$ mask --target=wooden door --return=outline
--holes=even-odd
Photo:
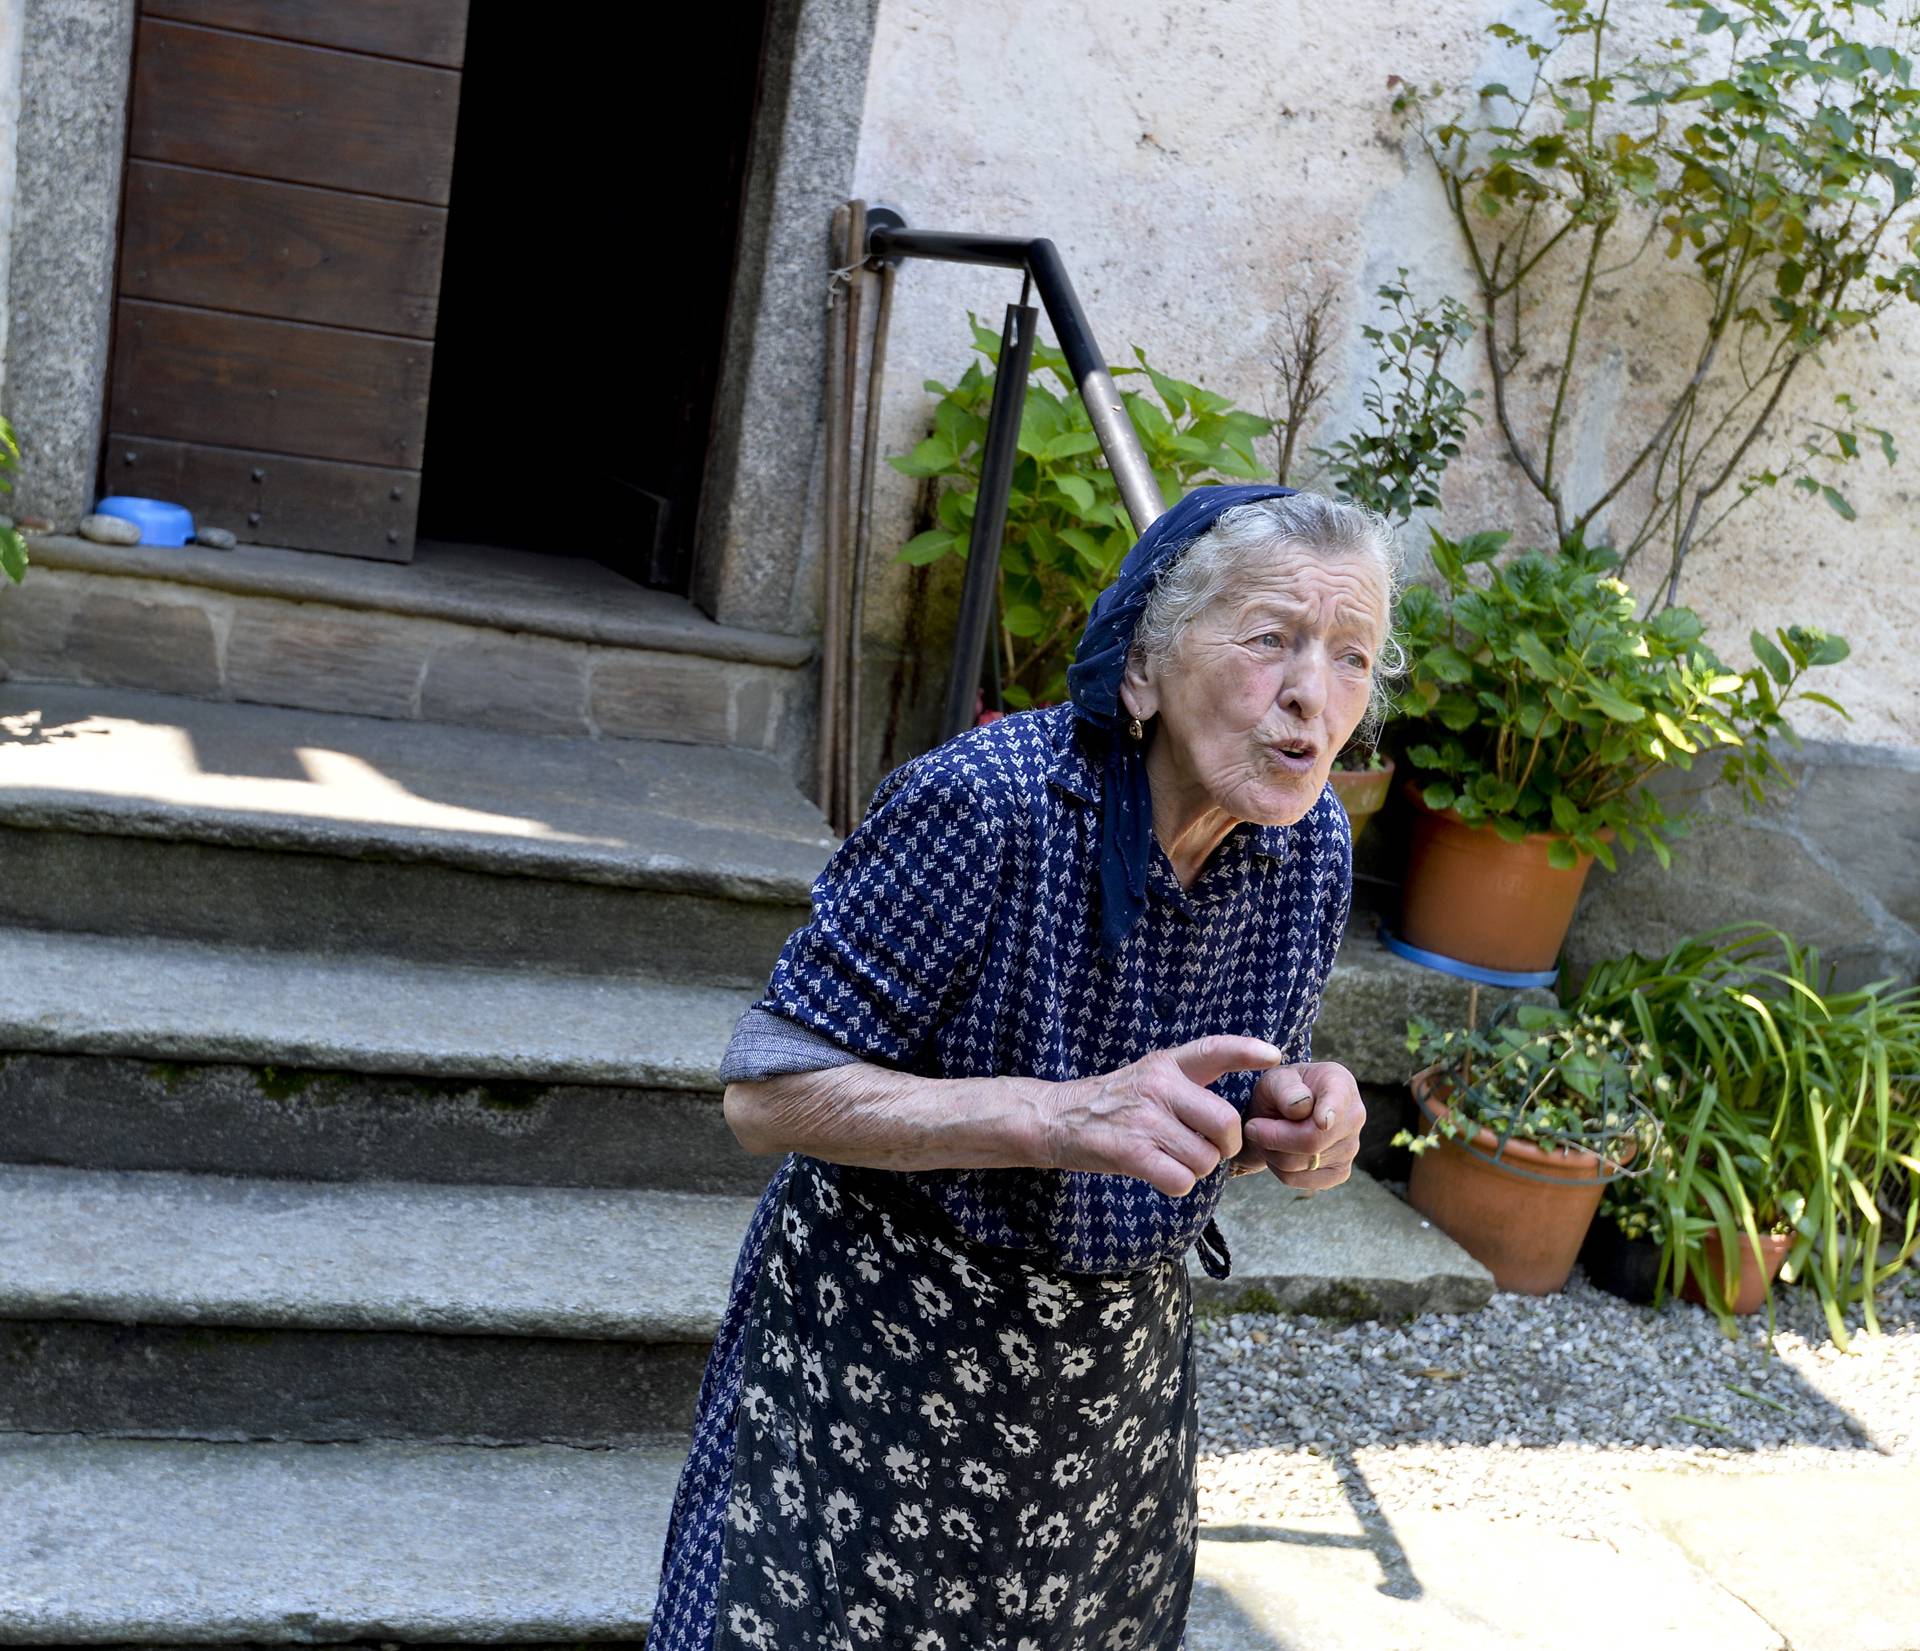
[[[135,46],[129,149],[102,491],[163,497],[189,506],[198,523],[228,528],[244,541],[406,561],[412,556],[468,3],[464,0],[142,0]]]

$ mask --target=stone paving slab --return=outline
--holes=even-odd
[[[1705,1573],[1767,1620],[1785,1643],[1799,1651],[1920,1651],[1920,1567],[1913,1556],[1920,1533],[1920,1474],[1908,1465],[1871,1472],[1794,1472],[1721,1478],[1698,1472],[1655,1472],[1633,1477],[1629,1495],[1640,1511]]]
[[[683,1452],[675,1448],[592,1451],[553,1447],[215,1444],[143,1441],[56,1441],[0,1436],[0,1644],[560,1643],[641,1637],[652,1608],[671,1497]]]
[[[1673,1550],[1657,1543],[1620,1549],[1505,1523],[1439,1513],[1399,1516],[1367,1531],[1348,1518],[1303,1518],[1280,1525],[1203,1530],[1186,1651],[1488,1651],[1496,1646],[1553,1651],[1788,1651],[1781,1634]],[[1804,1651],[1827,1651],[1830,1640],[1794,1641]]]
[[[433,862],[481,871],[715,893],[746,900],[802,901],[837,839],[770,757],[721,747],[527,734],[105,688],[13,682],[0,685],[0,824],[188,839],[231,846]]]
[[[1304,1196],[1267,1174],[1236,1177],[1226,1188],[1218,1221],[1233,1254],[1232,1277],[1215,1281],[1189,1256],[1195,1300],[1343,1317],[1367,1318],[1426,1312],[1464,1312],[1484,1306],[1493,1290],[1493,1276],[1446,1235],[1364,1173],[1357,1172],[1339,1188]]]
[[[755,993],[732,988],[672,985],[628,976],[588,976],[368,958],[255,952],[182,941],[0,929],[0,1050],[81,1053],[444,1077],[595,1083],[712,1091],[733,1023]]]
[[[694,1342],[716,1334],[740,1242],[756,1201],[734,1196],[608,1189],[438,1186],[395,1182],[309,1183],[176,1174],[0,1166],[0,1317],[263,1328],[292,1327]]]

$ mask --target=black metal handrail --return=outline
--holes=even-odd
[[[877,206],[867,210],[865,249],[869,258],[883,261],[916,258],[1020,269],[1041,299],[1135,531],[1142,534],[1165,509],[1157,482],[1056,247],[1049,240],[910,229],[893,209]],[[981,662],[990,632],[1001,547],[1037,317],[1023,300],[1008,306],[987,429],[958,628],[942,727],[943,740],[972,724]]]

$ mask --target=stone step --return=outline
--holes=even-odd
[[[836,841],[820,816],[769,759],[742,752],[633,741],[546,738],[115,690],[6,683],[0,698],[0,852],[10,872],[0,888],[0,923],[447,961],[644,972],[661,978],[761,985],[787,933],[807,916],[809,889]]]
[[[1356,1172],[1342,1186],[1313,1194],[1299,1194],[1268,1174],[1236,1177],[1226,1188],[1216,1220],[1232,1251],[1232,1276],[1222,1281],[1207,1276],[1195,1255],[1188,1258],[1194,1302],[1230,1311],[1287,1311],[1348,1320],[1473,1311],[1487,1304],[1495,1285],[1491,1273],[1450,1238],[1364,1172]]]
[[[201,697],[537,733],[730,745],[792,759],[813,690],[811,640],[719,626],[676,595],[644,589],[590,558],[428,542],[404,565],[246,545],[227,553],[203,548],[109,547],[46,534],[30,541],[35,570],[0,610],[0,654],[17,678],[149,689]]]
[[[677,985],[631,976],[582,977],[534,970],[488,969],[362,957],[259,952],[189,942],[0,928],[0,1052],[108,1055],[156,1063],[192,1062],[501,1082],[598,1084],[709,1093],[733,1023],[754,994],[739,988]],[[170,1076],[164,1064],[151,1077],[163,1087]]]
[[[384,1182],[317,1184],[175,1174],[0,1166],[0,1429],[26,1432],[326,1440],[384,1437],[603,1445],[690,1425],[695,1395],[754,1201],[749,1198],[632,1190],[447,1186]]]
[[[343,1446],[56,1440],[0,1436],[0,1551],[16,1557],[0,1574],[0,1643],[15,1645],[261,1646],[638,1644],[650,1623],[679,1453],[668,1445],[608,1452],[387,1444]],[[1470,1559],[1493,1547],[1568,1584],[1554,1596],[1552,1637],[1540,1639],[1538,1602],[1505,1610],[1511,1639],[1583,1647],[1618,1643],[1626,1618],[1606,1609],[1590,1624],[1596,1597],[1649,1585],[1676,1622],[1659,1642],[1752,1651],[1781,1642],[1672,1550],[1637,1547],[1625,1560],[1604,1546],[1443,1516],[1399,1514],[1391,1525],[1327,1517],[1201,1534],[1189,1634],[1193,1651],[1272,1651],[1281,1645],[1483,1646],[1490,1601]]]
[[[500,1449],[397,1443],[337,1445],[0,1438],[0,1645],[228,1646],[386,1644],[526,1646],[641,1641],[650,1618],[681,1451],[668,1444],[598,1452],[539,1445]]]
[[[16,1053],[0,1059],[0,1158],[20,1164],[145,1171],[158,1170],[321,1181],[378,1180],[487,1185],[635,1188],[757,1195],[769,1176],[769,1160],[746,1155],[725,1123],[713,1072],[732,999],[713,1020],[704,1069],[671,1073],[696,1087],[466,1078],[92,1055]]]

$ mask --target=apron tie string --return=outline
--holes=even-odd
[[[1231,1253],[1226,1240],[1215,1220],[1210,1218],[1195,1247],[1204,1269],[1212,1279],[1225,1279],[1231,1275]]]

